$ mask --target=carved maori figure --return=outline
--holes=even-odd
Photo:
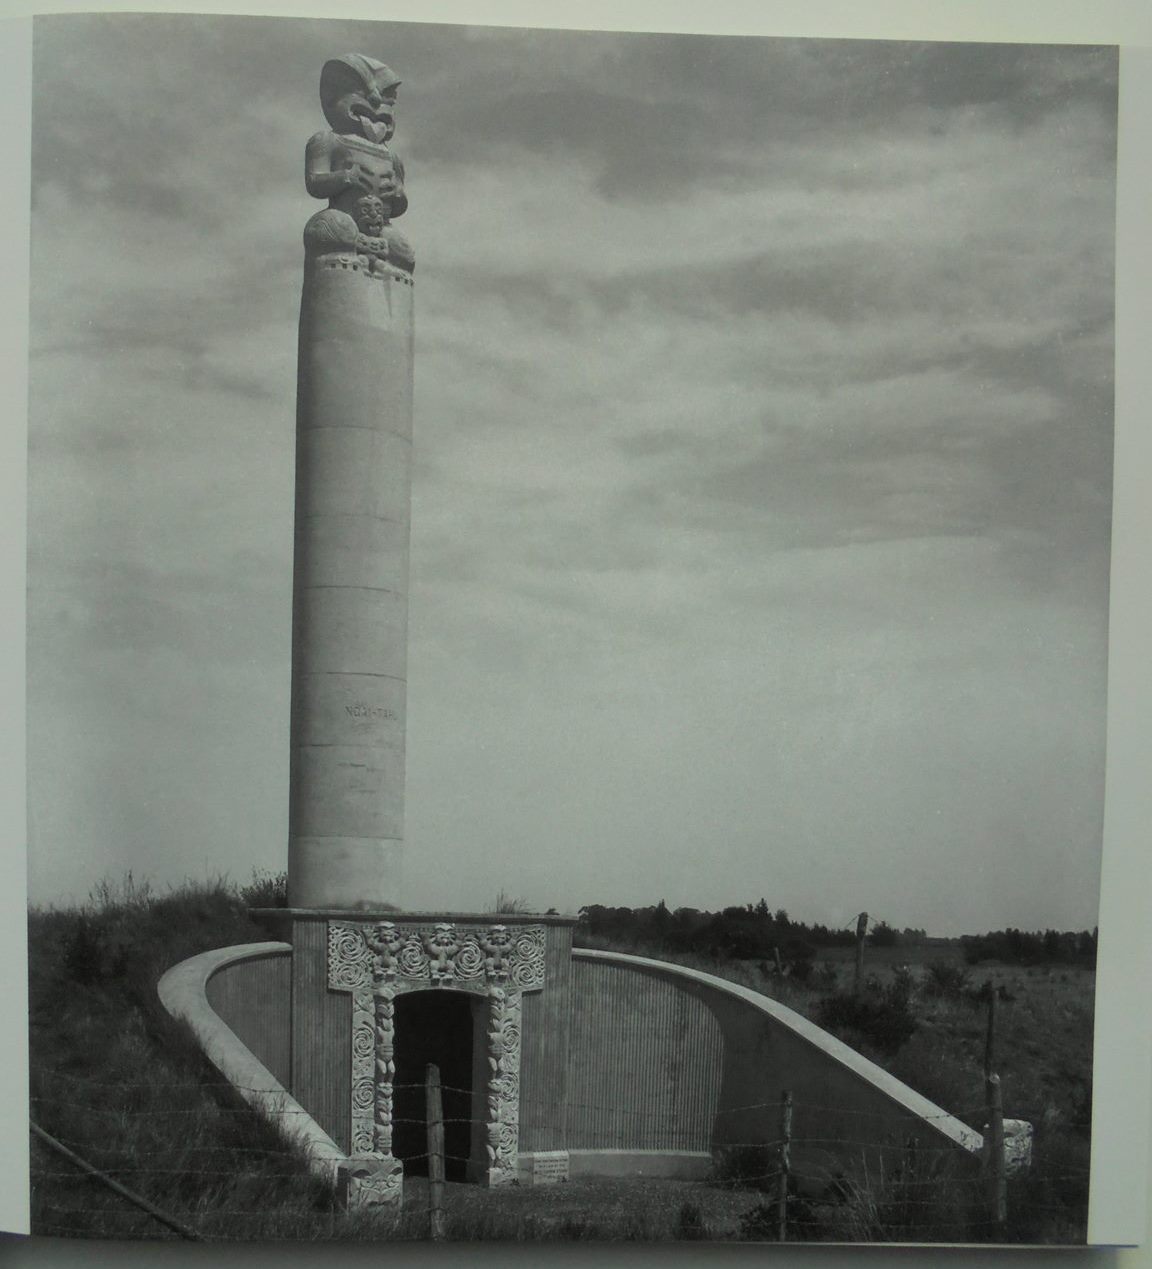
[[[423,937],[424,947],[429,957],[429,972],[431,981],[435,984],[445,983],[455,977],[454,958],[460,949],[454,925],[448,923],[439,923],[430,931],[425,931]]]
[[[395,982],[397,966],[397,957],[405,937],[393,922],[379,922],[372,930],[362,929],[364,942],[369,950],[374,954],[373,967],[373,981],[377,984]]]
[[[392,1096],[395,1073],[394,1050],[394,999],[390,988],[375,993],[376,1042],[375,1066],[374,1149],[379,1154],[390,1157],[392,1145]]]
[[[519,1130],[519,1073],[521,1000],[519,992],[495,985],[489,988],[488,1055],[489,1070],[487,1139],[485,1143],[488,1163],[488,1184],[493,1187],[511,1184],[515,1178]]]
[[[507,962],[512,946],[512,937],[506,926],[495,924],[481,940],[481,945],[486,955],[486,970],[490,978],[499,982],[504,980],[507,974]]]
[[[415,257],[406,239],[390,223],[407,209],[403,162],[389,147],[395,126],[395,107],[399,78],[383,63],[356,53],[329,60],[322,69],[320,88],[321,103],[329,128],[315,134],[307,143],[305,159],[305,185],[312,197],[327,198],[329,206],[310,219],[303,235],[308,256],[337,254],[358,257],[374,272],[390,267],[412,273]]]

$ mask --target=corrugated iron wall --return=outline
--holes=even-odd
[[[520,1149],[528,1152],[565,1149],[565,1109],[567,1086],[573,963],[571,957],[572,930],[570,925],[548,924],[546,928],[546,955],[545,986],[541,991],[525,993],[522,1002],[520,1133]]]
[[[291,1075],[291,954],[284,952],[245,960],[219,970],[207,981],[206,994],[210,1007],[279,1082],[289,1088]]]
[[[637,968],[577,960],[572,962],[571,994],[572,1024],[569,1049],[567,1148],[707,1151],[711,1146],[720,1090],[724,1048],[721,1026],[701,996],[664,976]]]
[[[292,1023],[293,1070],[291,1092],[344,1152],[350,1150],[351,1050],[352,994],[329,991],[327,984],[327,922],[326,918],[295,918],[292,929],[294,971],[292,987],[293,1016]]]

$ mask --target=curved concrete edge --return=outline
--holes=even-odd
[[[156,984],[160,1001],[171,1017],[187,1022],[210,1061],[251,1107],[277,1124],[306,1154],[311,1172],[334,1184],[338,1167],[348,1157],[213,1010],[206,995],[207,982],[220,970],[246,960],[291,954],[291,944],[280,942],[262,942],[217,949],[189,958],[168,970]]]
[[[596,949],[572,948],[573,958],[608,962],[656,971],[674,978],[684,978],[745,1002],[846,1068],[906,1112],[926,1121],[930,1127],[970,1154],[978,1155],[983,1147],[983,1137],[956,1118],[841,1041],[786,1006],[751,989],[707,973],[665,961]]]

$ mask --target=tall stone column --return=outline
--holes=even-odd
[[[368,909],[398,904],[404,819],[406,657],[413,357],[413,255],[391,221],[406,209],[403,166],[389,147],[398,81],[386,65],[353,54],[326,63],[321,78],[321,102],[330,127],[308,141],[305,181],[309,192],[330,202],[305,228],[305,260],[299,336],[292,670],[289,903],[296,908]]]

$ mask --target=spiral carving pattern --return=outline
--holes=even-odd
[[[358,1025],[354,1031],[353,1036],[352,1053],[354,1062],[371,1060],[375,1046],[375,1039],[372,1028],[367,1025]]]
[[[352,1104],[354,1112],[374,1109],[375,1101],[374,1080],[367,1076],[356,1079],[352,1089]]]
[[[456,979],[469,983],[482,977],[484,970],[484,955],[475,939],[468,939],[460,946],[454,961]]]
[[[362,932],[357,927],[330,922],[328,936],[328,986],[336,990],[353,991],[371,982],[371,957],[365,944]]]
[[[418,936],[413,935],[406,940],[397,957],[397,970],[401,976],[411,978],[424,978],[428,977],[429,958]]]

